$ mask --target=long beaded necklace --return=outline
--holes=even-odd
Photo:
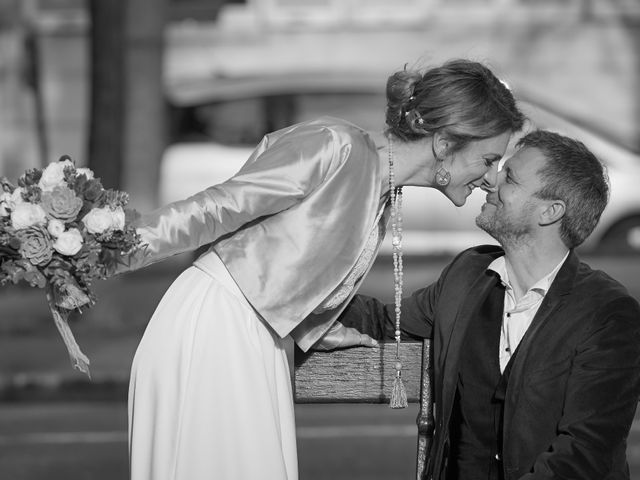
[[[401,377],[402,365],[400,358],[400,351],[401,333],[400,328],[401,306],[403,286],[402,230],[402,215],[401,211],[402,203],[402,187],[395,187],[395,178],[393,156],[393,143],[391,134],[388,135],[389,190],[390,188],[391,210],[392,244],[393,250],[394,282],[395,304],[395,329],[396,355],[395,368],[396,372],[394,380],[390,402],[390,408],[403,408],[407,407],[407,398],[405,388]]]

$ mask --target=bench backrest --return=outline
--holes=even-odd
[[[297,348],[295,352],[294,385],[294,395],[296,403],[388,403],[395,374],[395,363],[396,347],[395,343],[382,343],[376,348],[359,347],[327,352],[311,352],[305,353]],[[430,368],[431,345],[429,340],[419,343],[403,342],[400,347],[400,357],[403,365],[402,374],[409,403],[420,403],[417,420],[418,438],[416,469],[416,479],[422,479],[434,429],[433,408]]]

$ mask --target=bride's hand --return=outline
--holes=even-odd
[[[360,346],[373,347],[378,345],[377,341],[371,337],[358,331],[354,328],[347,327],[336,321],[327,332],[312,348],[314,350],[327,351],[356,346]]]

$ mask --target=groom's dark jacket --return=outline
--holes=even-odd
[[[604,273],[592,269],[571,252],[553,282],[512,360],[504,398],[501,436],[500,477],[509,480],[521,479],[532,480],[552,479],[609,480],[630,479],[626,458],[626,440],[633,420],[640,390],[640,307],[623,286]],[[428,478],[439,480],[447,478],[447,467],[451,459],[451,424],[465,334],[488,293],[496,284],[495,273],[487,270],[488,264],[505,253],[497,246],[482,246],[466,250],[449,264],[435,283],[417,291],[402,301],[402,331],[405,338],[431,338],[436,428],[427,467]],[[356,296],[340,319],[346,326],[353,326],[380,339],[393,337],[393,307],[364,296]]]

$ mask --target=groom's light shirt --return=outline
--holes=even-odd
[[[558,272],[568,256],[569,251],[551,272],[538,281],[517,301],[512,287],[509,278],[506,266],[506,260],[504,256],[499,257],[492,262],[487,268],[494,271],[498,274],[505,289],[504,305],[499,347],[499,360],[501,373],[503,373],[510,359],[529,327]]]

